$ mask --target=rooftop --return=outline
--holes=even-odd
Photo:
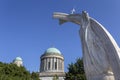
[[[56,48],[55,48],[51,47],[53,48],[49,48],[43,53],[46,54],[61,54],[61,52]]]

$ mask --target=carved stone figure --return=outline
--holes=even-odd
[[[84,11],[83,10],[82,14],[70,14],[55,12],[53,15],[53,17],[59,19],[59,23],[62,24],[65,22],[72,22],[81,26],[79,32],[82,44],[83,57],[85,73],[87,78],[87,80],[120,80],[120,57],[119,48],[116,42],[107,30],[99,23],[94,19],[88,16],[90,15]]]

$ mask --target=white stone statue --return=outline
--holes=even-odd
[[[72,22],[81,26],[79,32],[82,44],[83,57],[85,73],[87,78],[87,80],[120,80],[120,57],[119,48],[117,44],[113,38],[107,30],[99,23],[94,19],[88,16],[90,15],[84,11],[83,10],[82,14],[70,14],[55,12],[53,15],[53,17],[59,19],[60,24],[63,24],[65,22]]]

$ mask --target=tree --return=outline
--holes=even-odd
[[[31,77],[33,80],[41,80],[39,78],[39,74],[35,72],[32,72]]]
[[[8,64],[9,63],[4,63],[0,62],[0,80],[39,80],[39,75],[38,74],[34,72],[35,73],[30,74],[30,72],[26,70],[27,69],[23,66],[19,67],[15,64],[12,63]]]
[[[80,58],[78,58],[75,63],[72,63],[68,65],[68,72],[66,74],[65,80],[86,80],[84,69],[83,64],[83,60]]]

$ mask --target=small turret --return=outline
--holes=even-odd
[[[21,57],[16,57],[13,61],[13,63],[17,65],[18,67],[23,66],[23,62]]]

